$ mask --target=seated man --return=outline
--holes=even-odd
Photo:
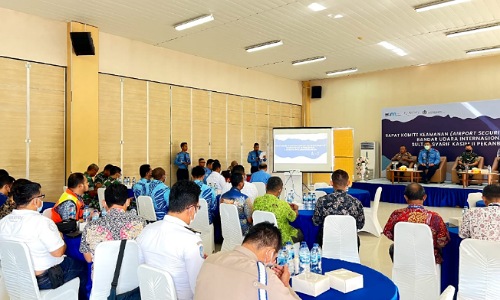
[[[104,187],[108,187],[113,184],[121,184],[120,179],[122,175],[121,172],[121,168],[117,166],[112,166],[109,172],[109,177],[104,181],[103,186]]]
[[[45,195],[41,193],[41,185],[22,178],[13,188],[12,192],[14,200],[17,206],[10,215],[3,218],[0,222],[0,241],[13,241],[22,242],[26,244],[30,251],[31,259],[39,289],[52,289],[57,282],[51,282],[48,270],[52,268],[62,272],[64,276],[63,281],[67,282],[77,277],[80,278],[79,299],[86,299],[87,266],[84,262],[76,260],[64,255],[66,247],[61,235],[53,221],[39,213],[43,207],[43,200]]]
[[[267,221],[253,226],[244,239],[242,245],[229,252],[219,252],[208,257],[202,267],[197,280],[196,287],[195,300],[210,300],[229,299],[248,300],[259,299],[259,272],[265,272],[267,299],[300,299],[289,285],[290,277],[288,266],[275,266],[271,269],[264,267],[269,264],[275,264],[276,257],[282,243],[279,230]],[[229,283],[231,287],[227,288]]]
[[[173,185],[170,196],[170,208],[167,216],[163,220],[147,225],[137,239],[137,242],[140,248],[141,261],[150,266],[166,271],[172,276],[177,294],[177,299],[182,300],[193,299],[196,285],[196,280],[205,257],[202,242],[199,233],[188,227],[194,219],[199,207],[200,188],[194,182],[190,181],[182,180]]]
[[[448,230],[440,215],[438,213],[427,210],[423,206],[426,196],[423,186],[417,183],[411,183],[405,187],[404,197],[408,203],[408,207],[396,210],[390,216],[384,228],[383,233],[386,236],[391,240],[394,240],[394,227],[399,222],[407,222],[427,224],[430,228],[432,233],[434,246],[434,252],[436,263],[439,264],[442,262],[441,249],[449,242],[450,238]],[[394,245],[391,245],[389,251],[392,260],[393,254]]]
[[[412,156],[409,152],[406,151],[406,147],[403,145],[401,146],[400,147],[400,152],[399,152],[390,160],[393,162],[397,162],[396,167],[397,168],[404,166],[409,167],[411,162],[414,160]]]
[[[205,172],[204,168],[200,166],[195,166],[191,172],[193,180],[201,189],[201,193],[200,197],[206,200],[208,208],[209,225],[210,223],[211,225],[217,208],[217,204],[216,195],[213,189],[207,185],[203,183],[204,173]]]
[[[486,186],[483,190],[483,199],[488,207],[468,210],[463,216],[463,219],[459,234],[461,238],[470,238],[483,240],[500,241],[500,184],[497,183]]]
[[[152,179],[148,185],[149,195],[152,199],[154,207],[157,220],[162,220],[168,212],[169,208],[169,202],[170,188],[164,183],[166,178],[166,173],[164,169],[159,166],[152,171]]]
[[[473,149],[471,144],[466,144],[465,146],[465,150],[461,155],[458,160],[456,168],[457,172],[462,172],[466,170],[467,169],[469,170],[473,168],[478,166],[479,162],[479,158],[477,154],[473,152]],[[461,181],[463,174],[458,174],[458,175]],[[472,177],[472,174],[468,176]]]
[[[12,192],[9,192],[8,198],[7,199],[5,203],[1,206],[0,207],[0,219],[1,219],[10,214],[16,207],[16,205],[14,201],[12,196]],[[11,186],[10,191],[12,191],[16,185],[20,184],[24,184],[24,182],[28,180],[24,179],[15,180],[11,177],[7,175],[9,177],[13,180],[14,180]]]
[[[243,189],[242,187],[241,192],[250,198],[251,203],[254,203],[253,202],[258,195],[258,191],[256,186],[252,183],[246,181],[246,175],[244,167],[241,165],[236,165],[235,167],[234,165],[232,172],[230,173],[238,173],[242,175],[244,182]],[[227,185],[225,189],[223,189],[222,193],[226,193],[231,187]]]
[[[95,177],[99,169],[99,167],[95,164],[91,164],[87,167],[87,171],[83,173],[84,175],[87,179],[89,186],[88,190],[84,195],[84,200],[85,204],[91,206],[89,207],[100,209],[100,207],[98,201],[97,189],[93,178]]]
[[[221,166],[220,162],[216,161],[214,161],[212,165],[212,171],[206,180],[207,184],[210,185],[215,186],[219,193],[224,189],[226,181],[225,181],[224,177],[220,174],[221,170]]]
[[[439,167],[440,163],[440,155],[439,151],[432,147],[432,143],[429,141],[424,141],[424,148],[419,152],[418,159],[418,170],[422,171],[422,183],[428,183]]]
[[[81,173],[72,173],[68,178],[67,185],[67,189],[60,197],[53,208],[52,213],[52,219],[55,223],[59,223],[65,220],[73,219],[78,220],[83,219],[83,214],[84,204],[83,197],[84,193],[88,190],[88,183],[86,177]]]
[[[231,182],[232,188],[221,196],[221,203],[225,203],[232,204],[236,205],[238,212],[242,234],[246,235],[252,223],[252,203],[250,202],[250,198],[241,192],[244,184],[243,177],[240,173],[233,173],[231,176]]]
[[[364,227],[365,222],[365,218],[362,203],[357,199],[347,193],[347,189],[350,183],[349,176],[344,170],[339,169],[339,170],[334,171],[331,177],[331,182],[333,189],[333,193],[319,198],[316,203],[314,214],[312,219],[315,226],[320,226],[320,228],[317,239],[318,243],[322,246],[323,238],[323,227],[325,218],[330,215],[351,215],[356,221],[356,226],[358,230]],[[358,238],[358,252],[360,243],[359,236]]]
[[[250,183],[257,182],[261,182],[265,184],[267,184],[268,181],[271,176],[271,175],[267,173],[267,164],[263,163],[259,165],[259,171],[256,172],[251,175]]]
[[[148,164],[145,164],[141,165],[139,170],[141,178],[132,188],[133,190],[134,196],[136,199],[140,196],[146,196],[149,194],[148,185],[152,177],[152,170],[150,165]]]
[[[104,170],[96,175],[94,179],[95,188],[97,189],[103,187],[103,183],[107,180],[110,175],[110,171],[113,166],[112,164],[107,164],[104,168]]]
[[[278,198],[282,191],[283,187],[283,183],[280,177],[271,177],[268,182],[266,188],[266,194],[263,196],[257,197],[254,202],[254,211],[256,210],[272,212],[276,217],[278,227],[281,233],[283,244],[289,241],[294,243],[303,241],[303,236],[301,231],[291,226],[290,223],[296,219],[298,215],[298,207],[296,204],[284,202]],[[254,175],[258,173],[257,171]]]
[[[146,225],[146,223],[144,219],[131,212],[126,212],[127,208],[130,204],[130,199],[128,199],[128,192],[126,186],[119,184],[114,184],[105,190],[105,201],[108,212],[105,216],[95,220],[90,221],[84,228],[79,249],[88,263],[92,262],[96,247],[100,242],[127,239],[136,239]]]
[[[2,206],[7,201],[13,182],[14,184],[15,179],[12,177],[8,175],[0,175],[0,206]]]

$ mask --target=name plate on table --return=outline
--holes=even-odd
[[[327,276],[313,273],[307,273],[309,274],[302,273],[292,278],[292,287],[294,291],[306,294],[315,297],[329,290],[330,288],[330,282]]]
[[[343,293],[347,293],[355,290],[363,288],[363,275],[344,269],[339,269],[325,273],[326,276],[328,276],[331,288],[339,291]]]

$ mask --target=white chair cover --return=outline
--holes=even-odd
[[[473,208],[477,207],[477,202],[482,200],[482,194],[481,192],[477,192],[475,193],[469,193],[467,199],[467,201],[469,208]]]
[[[221,203],[220,206],[220,213],[221,219],[222,235],[224,239],[222,244],[221,251],[228,251],[233,250],[234,247],[241,245],[243,238],[241,227],[239,220],[237,208],[235,205],[231,204]]]
[[[378,237],[381,237],[382,228],[378,219],[378,210],[382,189],[382,187],[378,187],[376,191],[373,205],[369,208],[363,208],[365,217],[365,224],[360,231],[364,231],[372,234]]]
[[[147,221],[153,222],[157,220],[155,211],[152,198],[149,196],[139,196],[137,200],[138,215],[142,217]]]
[[[428,299],[438,299],[440,291],[440,280],[438,268],[435,262],[432,234],[429,226],[425,224],[404,222],[400,222],[395,225],[394,242],[394,261],[392,275],[392,280],[397,285],[402,300],[411,299],[415,300]]]
[[[98,187],[97,194],[98,192],[98,197],[100,209],[100,211],[102,211],[104,207],[105,195],[105,189],[107,188],[101,188],[103,187],[99,188]]]
[[[330,215],[325,218],[323,237],[323,257],[343,260],[356,263],[360,263],[360,260],[357,245],[357,232],[355,219],[349,215]]]
[[[327,193],[323,191],[311,191],[310,193],[315,195],[316,197],[317,200],[319,198],[327,195]]]
[[[205,253],[209,254],[213,253],[215,249],[214,238],[214,228],[213,224],[209,224],[208,206],[206,200],[203,198],[199,198],[199,202],[200,208],[195,217],[193,221],[191,222],[190,227],[201,233],[201,237]]]
[[[277,227],[278,227],[278,225],[276,217],[274,214],[275,213],[264,211],[254,211],[252,215],[253,223],[254,225],[267,221],[273,224]]]
[[[443,292],[440,297],[439,300],[453,300],[454,298],[455,291],[455,287],[451,285],[449,285]]]
[[[53,208],[48,208],[49,209],[45,209],[43,212],[43,216],[44,216],[50,219],[52,218],[52,212]]]
[[[461,242],[460,248],[459,279],[457,299],[462,300],[468,299],[473,300],[499,299],[500,295],[500,286],[497,281],[500,277],[500,242],[482,240],[466,239]]]
[[[99,243],[96,248],[93,263],[94,270],[93,275],[93,283],[90,298],[90,300],[106,299],[109,295],[110,290],[113,277],[116,266],[121,240],[116,241],[108,241]],[[139,248],[135,240],[128,240],[126,245],[117,288],[117,294],[125,293],[138,287],[139,285],[137,270],[139,266]]]
[[[253,183],[257,189],[258,193],[258,196],[262,196],[266,194],[266,185],[262,182],[253,182]]]
[[[0,270],[0,299],[9,299],[9,298],[5,284],[2,274],[1,269]]]
[[[175,287],[174,282],[171,276],[168,272],[143,264],[138,267],[138,274],[141,298],[143,300],[177,300],[177,296]]]
[[[314,183],[314,190],[317,190],[319,188],[324,188],[331,187],[325,182],[316,182],[318,183]]]
[[[72,300],[78,300],[79,278],[76,278],[55,289],[39,291],[29,251],[29,249],[26,244],[18,242],[5,241],[0,243],[0,255],[2,258],[2,277],[5,283],[5,286],[9,295],[10,299],[49,299]]]

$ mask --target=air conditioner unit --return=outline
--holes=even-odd
[[[360,147],[360,156],[368,158],[369,162],[367,166],[369,173],[366,179],[371,179],[380,178],[380,159],[379,146],[377,142],[374,141],[370,142],[361,142]]]

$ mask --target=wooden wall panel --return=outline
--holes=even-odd
[[[2,139],[5,141],[0,148],[0,168],[5,169],[15,178],[26,178],[26,145],[25,141],[26,135],[26,87],[27,83],[26,76],[26,62],[4,58],[0,58],[0,127],[5,129],[2,133]]]
[[[243,111],[242,126],[242,156],[240,164],[245,165],[245,171],[249,172],[250,166],[247,161],[247,156],[249,151],[253,150],[253,146],[255,142],[258,142],[256,138],[256,130],[257,126],[256,117],[256,104],[255,99],[243,97],[242,100]]]
[[[227,102],[228,109],[227,124],[227,161],[228,163],[234,160],[238,161],[238,163],[242,163],[242,110],[241,97],[230,95],[228,95]]]
[[[227,116],[226,112],[227,100],[227,95],[213,92],[211,95],[211,139],[211,149],[210,158],[219,160],[223,166],[229,165],[226,157],[227,153],[226,148],[226,120]]]
[[[140,178],[139,167],[147,162],[147,81],[127,78],[124,81],[123,95],[124,99],[123,104],[123,114],[124,118],[123,127],[124,140],[123,149],[123,164],[122,175],[124,176]]]
[[[149,163],[153,169],[157,167],[163,167],[167,173],[167,182],[169,182],[171,177],[170,162],[171,157],[170,150],[170,87],[169,85],[150,82],[149,85]]]
[[[171,129],[172,131],[171,135],[172,139],[171,150],[171,162],[172,160],[171,169],[171,185],[176,182],[176,175],[177,168],[174,164],[175,157],[180,150],[181,152],[180,145],[183,141],[188,143],[188,152],[190,152],[191,144],[191,89],[189,88],[172,86],[171,91],[171,95],[172,125]],[[192,164],[195,158],[191,157]]]
[[[208,91],[192,89],[192,103],[193,107],[192,112],[192,117],[193,133],[191,150],[192,166],[198,165],[198,159],[202,157],[206,160],[209,158],[210,130],[210,92]]]
[[[106,164],[120,165],[121,155],[120,150],[121,128],[121,115],[120,111],[121,103],[121,78],[117,76],[103,74],[99,74],[99,158],[98,166],[99,165],[101,171]]]

